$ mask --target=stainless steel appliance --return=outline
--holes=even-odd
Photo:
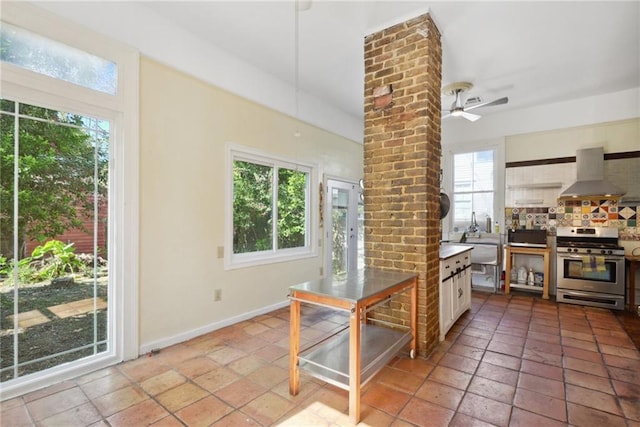
[[[512,246],[535,247],[547,247],[547,231],[538,229],[509,229],[507,239],[508,243]]]
[[[557,301],[620,310],[624,310],[625,294],[625,272],[624,249],[618,245],[618,232],[617,228],[595,227],[558,227],[556,236],[557,250]]]
[[[591,197],[596,196],[608,198],[613,195],[624,195],[625,191],[608,181],[604,177],[604,150],[602,146],[594,148],[577,150],[576,155],[576,166],[577,170],[576,177],[576,182],[565,189],[560,195],[561,198],[570,197]]]

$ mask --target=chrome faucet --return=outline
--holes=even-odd
[[[479,226],[476,219],[476,214],[474,210],[472,213],[472,217],[470,226],[467,229],[468,232],[474,233],[478,232],[479,228]]]

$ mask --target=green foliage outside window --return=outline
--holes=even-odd
[[[241,161],[235,161],[233,169],[233,227],[234,231],[233,245],[234,253],[244,253],[268,250],[272,248],[272,167]]]
[[[25,256],[24,249],[26,240],[44,241],[72,228],[82,228],[82,215],[93,216],[95,190],[100,195],[107,195],[108,165],[108,143],[100,144],[101,135],[91,136],[84,128],[86,118],[36,106],[20,104],[21,117],[19,121],[18,174],[18,259]],[[0,254],[13,258],[14,178],[15,149],[14,134],[14,115],[0,113]],[[13,113],[17,104],[7,99],[0,101],[0,112]],[[98,183],[93,179],[96,166],[98,173]]]
[[[50,240],[45,243],[36,247],[30,256],[21,259],[18,263],[18,278],[20,282],[33,283],[85,272],[88,266],[81,257],[76,254],[72,243],[67,244],[58,240]],[[13,278],[10,274],[13,266],[5,261],[6,267],[2,268],[3,259],[0,259],[0,273],[4,272],[7,277],[8,275],[7,284],[13,283]]]
[[[295,171],[288,169],[279,169],[278,200],[278,245],[279,249],[301,247],[305,246],[306,202],[307,174],[302,172]]]
[[[288,169],[262,165],[246,161],[235,160],[233,164],[233,253],[237,254],[282,249],[302,247],[306,246],[307,202],[308,173]],[[277,248],[273,248],[274,198],[276,198],[277,212],[276,224],[277,240]],[[274,170],[277,175],[277,192],[274,192],[273,184]]]

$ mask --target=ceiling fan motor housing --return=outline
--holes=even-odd
[[[448,96],[458,96],[459,93],[466,92],[473,88],[473,84],[469,82],[454,82],[443,87],[441,91],[443,95]]]

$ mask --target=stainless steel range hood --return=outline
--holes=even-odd
[[[622,196],[625,192],[618,187],[604,179],[604,152],[602,147],[577,150],[576,155],[576,160],[577,172],[576,181],[560,194],[560,198],[601,197],[617,197]]]

